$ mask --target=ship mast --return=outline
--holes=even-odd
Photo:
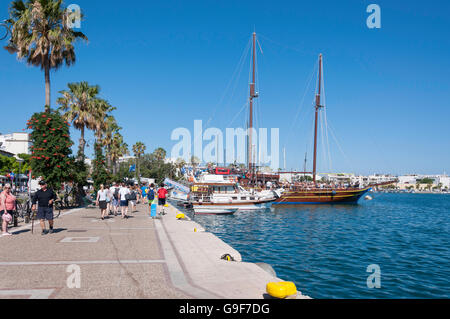
[[[253,64],[252,79],[252,83],[250,83],[249,114],[249,123],[248,127],[249,131],[248,140],[248,168],[251,173],[253,171],[252,148],[252,144],[253,122],[253,99],[258,97],[258,95],[255,91],[255,86],[256,78],[255,80],[256,58],[256,34],[254,31],[253,36]]]
[[[313,170],[313,181],[315,185],[316,183],[316,171],[317,149],[317,141],[318,119],[318,115],[319,111],[323,106],[319,103],[321,103],[322,75],[322,54],[320,54],[319,57],[319,67],[318,88],[318,92],[316,95],[315,116],[315,121],[314,142],[314,149]]]

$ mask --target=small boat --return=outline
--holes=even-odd
[[[199,206],[201,207],[194,207],[194,211],[196,215],[231,215],[235,213],[238,209],[234,208],[228,208],[212,207],[214,208],[204,206],[206,207]]]

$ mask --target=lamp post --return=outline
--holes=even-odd
[[[21,170],[22,164],[24,160],[20,159],[17,159],[17,160],[19,163],[19,170],[15,177],[15,184],[16,192],[19,193],[17,190],[17,180],[19,180],[19,189],[21,186]]]

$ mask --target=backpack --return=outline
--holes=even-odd
[[[135,191],[131,191],[130,196],[130,200],[137,200],[136,192]]]
[[[152,189],[148,189],[147,194],[148,201],[149,200],[153,200],[155,196],[154,190]]]
[[[119,198],[119,188],[116,188],[113,197],[114,195],[114,197],[117,201]]]

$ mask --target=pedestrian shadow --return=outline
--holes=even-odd
[[[69,230],[66,228],[55,228],[54,230],[53,228],[53,233],[58,233]]]
[[[23,229],[25,230],[16,231],[12,232],[13,235],[17,235],[25,233],[31,232],[31,229]]]

